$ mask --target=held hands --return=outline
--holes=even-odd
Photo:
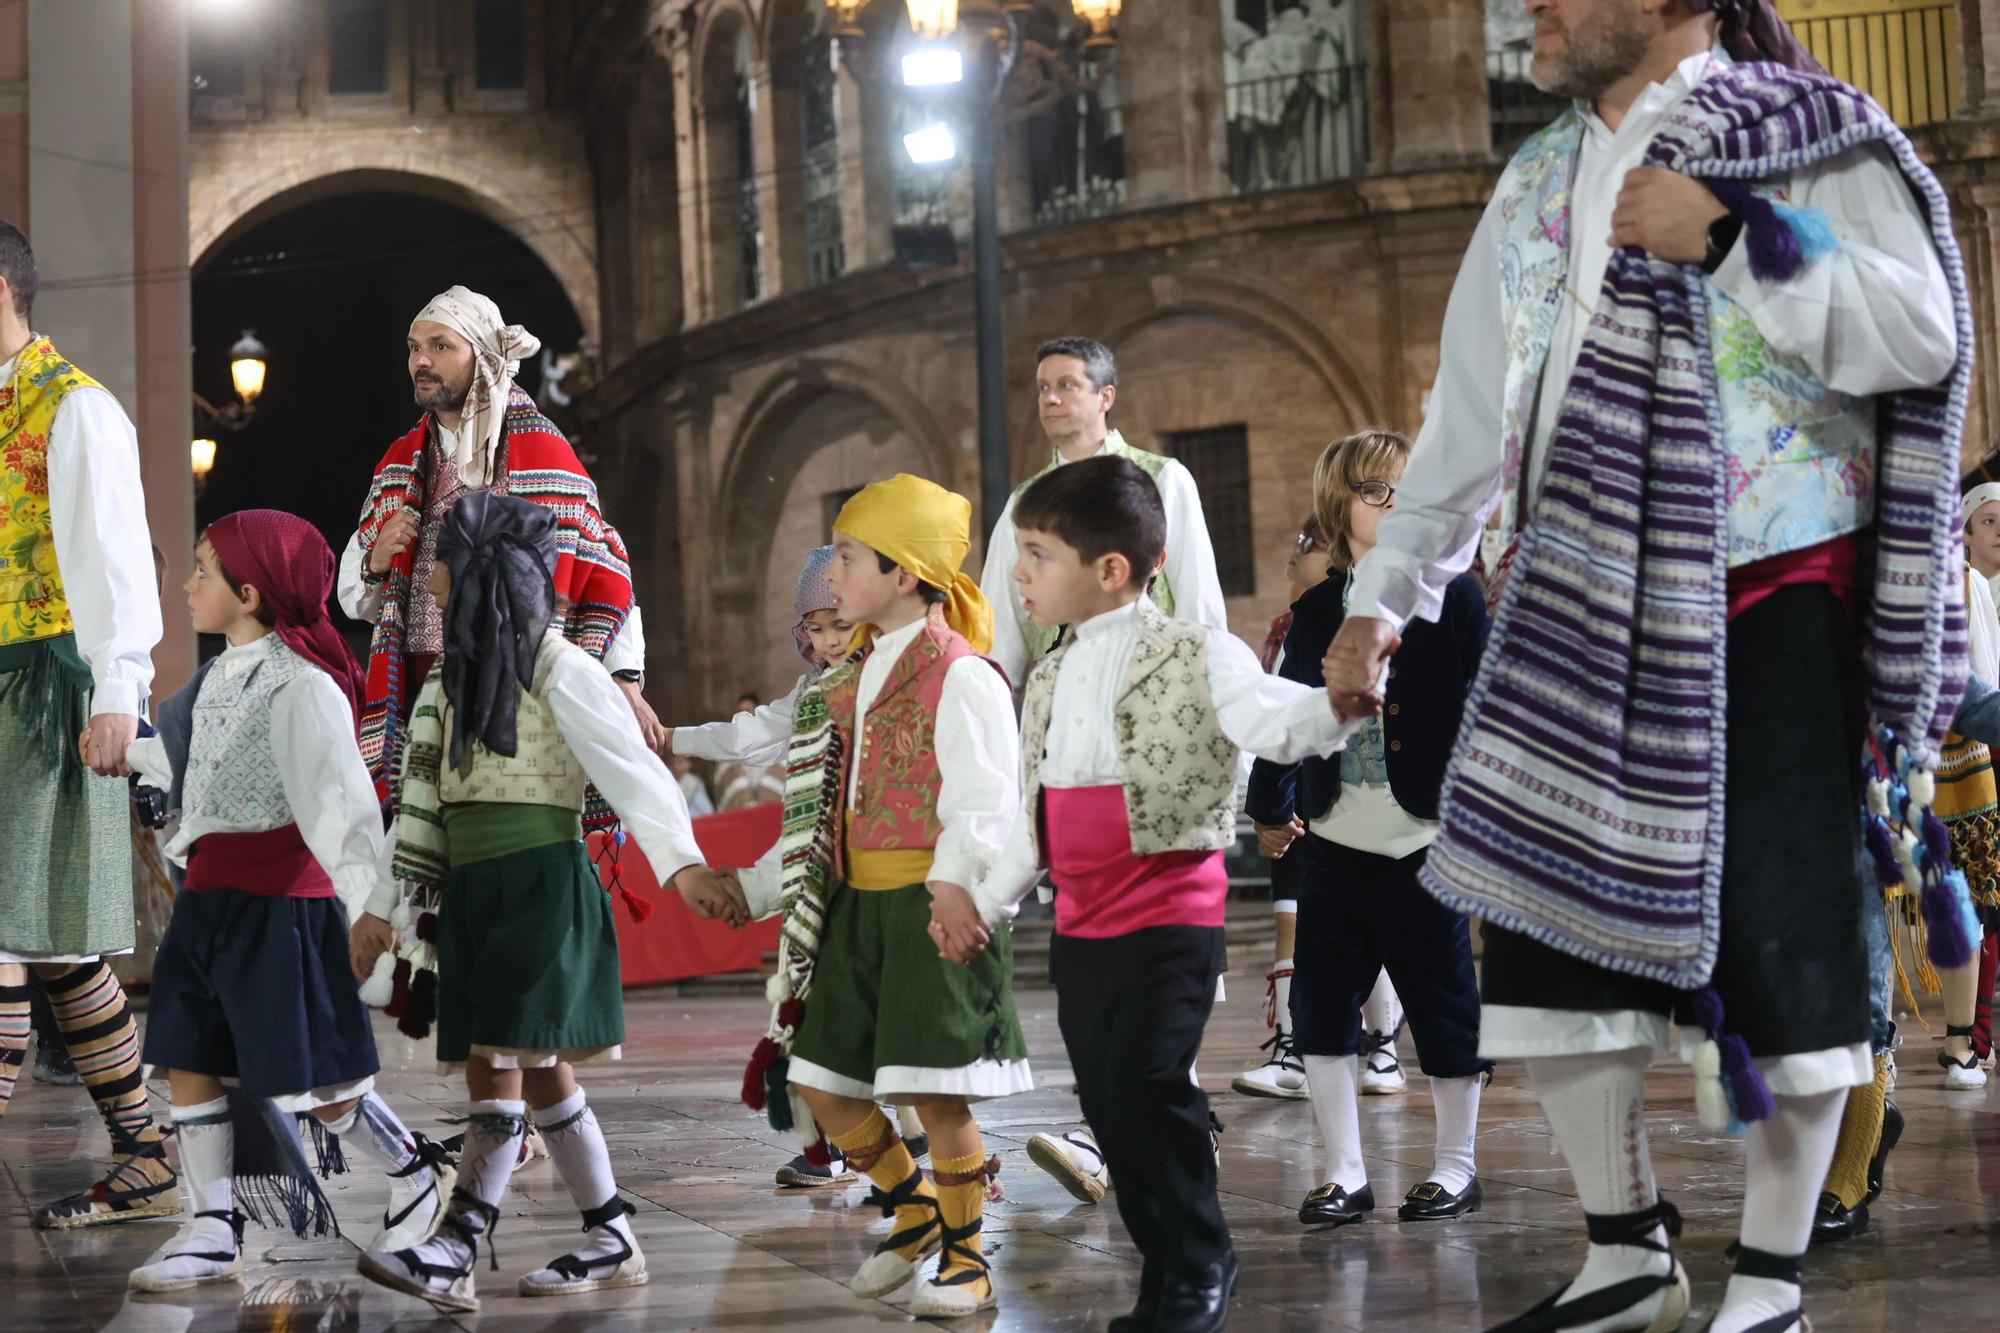
[[[1379,686],[1387,662],[1402,642],[1388,622],[1379,618],[1350,616],[1345,620],[1323,659],[1323,670],[1333,708],[1343,719],[1379,715],[1384,697]]]
[[[382,526],[368,555],[368,569],[373,574],[379,576],[387,573],[393,561],[412,545],[418,534],[419,520],[417,514],[409,507],[398,509]]]
[[[671,730],[662,724],[655,711],[644,699],[642,683],[618,679],[614,680],[625,697],[639,724],[642,735],[648,748],[656,753],[663,753],[671,738]]]
[[[683,868],[673,876],[670,882],[697,916],[705,920],[720,920],[731,929],[740,929],[752,920],[746,898],[734,870],[716,870],[696,863]]]
[[[92,716],[88,727],[78,736],[81,761],[98,776],[130,776],[133,771],[125,762],[125,754],[138,737],[138,718],[131,714],[106,713]]]
[[[1645,166],[1627,173],[1612,215],[1611,245],[1615,248],[1637,246],[1659,259],[1685,264],[1702,262],[1707,257],[1707,232],[1710,225],[1729,211],[1701,181],[1666,168]]]
[[[1303,835],[1305,828],[1302,819],[1295,815],[1286,825],[1269,825],[1253,822],[1262,852],[1270,860],[1282,859],[1296,839]]]
[[[971,896],[962,886],[943,881],[932,881],[929,886],[932,894],[929,935],[938,946],[941,959],[968,965],[990,942],[991,937]]]
[[[364,982],[370,978],[381,954],[393,947],[393,930],[389,922],[371,914],[364,913],[356,919],[350,930],[350,963],[357,978]]]

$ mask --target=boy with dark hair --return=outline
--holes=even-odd
[[[1124,458],[1082,460],[1041,478],[1024,492],[1015,512],[1021,551],[1013,576],[1037,625],[1070,624],[1074,636],[1035,667],[1023,696],[1023,806],[1002,859],[974,891],[975,921],[958,918],[956,905],[940,904],[937,940],[946,957],[966,960],[965,939],[1001,927],[1047,867],[1059,888],[1051,962],[1064,1040],[1077,1074],[1085,1116],[1113,1164],[1120,1212],[1145,1260],[1137,1309],[1113,1329],[1209,1330],[1223,1328],[1239,1271],[1218,1201],[1207,1098],[1189,1076],[1221,971],[1227,879],[1222,852],[1233,843],[1240,747],[1284,763],[1338,749],[1347,729],[1325,692],[1267,675],[1248,646],[1225,633],[1165,617],[1142,593],[1161,556],[1166,520],[1159,492],[1145,472]]]

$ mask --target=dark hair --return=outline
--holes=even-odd
[[[239,601],[243,600],[245,587],[249,586],[231,573],[211,542],[211,551],[215,556],[216,567],[222,579]],[[275,626],[275,614],[262,602],[260,593],[260,606],[253,616],[258,623],[268,628]],[[206,528],[197,536],[197,545],[209,539]]]
[[[756,692],[747,690],[740,693],[737,702],[748,701],[754,708],[762,704],[761,696]]]
[[[948,599],[945,591],[919,578],[917,582],[917,592],[926,606],[943,604]],[[899,567],[900,563],[877,551],[879,570],[886,575]]]
[[[1159,566],[1165,550],[1166,520],[1161,496],[1154,480],[1130,459],[1114,455],[1101,455],[1058,467],[1032,483],[1017,500],[1012,517],[1017,528],[1051,532],[1088,562],[1114,552],[1123,555],[1131,565],[1134,581],[1144,588]]]
[[[10,289],[16,314],[25,323],[31,321],[33,302],[38,290],[38,276],[34,257],[25,235],[11,222],[0,220],[0,277],[5,279]]]
[[[1117,377],[1115,357],[1109,347],[1092,339],[1072,336],[1058,338],[1044,343],[1037,349],[1035,361],[1037,366],[1052,356],[1066,356],[1075,358],[1083,362],[1087,374],[1096,388],[1101,389],[1115,386]]]

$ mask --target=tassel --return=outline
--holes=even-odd
[[[392,929],[399,934],[405,934],[409,932],[412,922],[412,909],[407,899],[398,902],[391,915],[390,922]]]
[[[432,912],[425,912],[417,916],[415,924],[415,936],[419,941],[433,942],[435,937],[436,919],[436,914]]]
[[[795,997],[787,1000],[779,1006],[776,1016],[779,1027],[790,1032],[796,1032],[802,1023],[805,1010],[805,1003],[803,999]]]
[[[1742,222],[1742,241],[1747,245],[1750,270],[1761,282],[1781,282],[1793,278],[1805,264],[1805,258],[1800,237],[1777,213],[1771,202],[1757,195],[1747,186],[1735,181],[1707,180],[1703,182],[1725,207]]]
[[[327,1179],[334,1175],[345,1175],[349,1170],[339,1137],[331,1132],[316,1116],[306,1114],[299,1117],[309,1131],[315,1154],[317,1173],[321,1179]]]
[[[412,1038],[421,1039],[429,1035],[436,1012],[436,973],[425,968],[415,973],[410,985],[407,1010],[398,1024],[399,1031]]]
[[[267,1227],[288,1229],[299,1238],[341,1234],[331,1206],[315,1179],[305,1156],[297,1118],[280,1112],[268,1099],[247,1096],[234,1090],[227,1092],[236,1142],[231,1168],[235,1205],[249,1218]]]
[[[634,893],[620,880],[617,884],[617,890],[635,922],[643,923],[652,915],[654,908],[652,903]]]
[[[767,1089],[766,1080],[769,1069],[785,1057],[777,1042],[767,1036],[759,1041],[745,1070],[740,1099],[748,1109],[761,1112],[766,1109]]]
[[[803,1154],[809,1163],[818,1167],[827,1167],[832,1163],[833,1153],[822,1132],[812,1144],[806,1146]]]
[[[410,996],[412,968],[410,961],[405,958],[399,958],[394,962],[391,978],[391,996],[384,1007],[387,1015],[401,1019],[407,1011]]]
[[[767,1002],[776,1008],[792,997],[792,988],[790,976],[781,966],[767,981],[765,990]]]
[[[1864,819],[1864,831],[1867,848],[1882,888],[1888,888],[1902,883],[1903,877],[1897,858],[1894,839],[1885,818]]]
[[[1839,240],[1828,216],[1823,210],[1814,207],[1800,208],[1781,203],[1773,203],[1772,208],[1775,215],[1793,235],[1803,263],[1807,263],[1837,251]]]
[[[1769,1119],[1777,1110],[1774,1097],[1755,1065],[1746,1040],[1738,1034],[1724,1032],[1716,1043],[1720,1051],[1721,1065],[1737,1118],[1746,1125]]]
[[[796,1087],[787,1087],[785,1098],[789,1105],[790,1131],[801,1141],[802,1151],[811,1147],[812,1143],[820,1138],[820,1131],[809,1107]]]
[[[1696,1077],[1695,1098],[1699,1121],[1703,1128],[1719,1133],[1730,1133],[1734,1127],[1734,1115],[1721,1079],[1721,1058],[1718,1044],[1708,1039],[1697,1047],[1693,1064]]]
[[[767,1118],[774,1131],[784,1132],[792,1130],[796,1122],[789,1090],[789,1057],[780,1057],[765,1069],[765,1079],[768,1102]]]
[[[1956,871],[1941,873],[1934,869],[1925,875],[1920,903],[1925,925],[1927,959],[1937,970],[1948,971],[1966,966],[1974,957],[1978,932],[1968,928],[1967,909],[1969,905],[1962,874]]]
[[[369,978],[360,986],[360,997],[365,1006],[377,1009],[383,1008],[391,1001],[394,991],[393,978],[397,960],[391,952],[386,951],[377,958],[375,966]]]

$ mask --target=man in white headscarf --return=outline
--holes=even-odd
[[[426,585],[436,561],[436,538],[444,513],[464,494],[489,489],[545,504],[558,513],[557,591],[566,607],[565,634],[601,659],[621,685],[651,746],[660,747],[666,731],[643,698],[644,639],[639,610],[633,603],[628,560],[622,539],[600,514],[596,487],[560,431],[513,380],[521,361],[539,352],[540,341],[520,325],[507,325],[491,299],[456,285],[431,300],[409,327],[408,371],[423,418],[381,459],[356,532],[340,560],[339,600],[349,616],[374,623],[360,731],[362,748],[384,801],[389,800],[411,702],[443,645],[443,621]]]

